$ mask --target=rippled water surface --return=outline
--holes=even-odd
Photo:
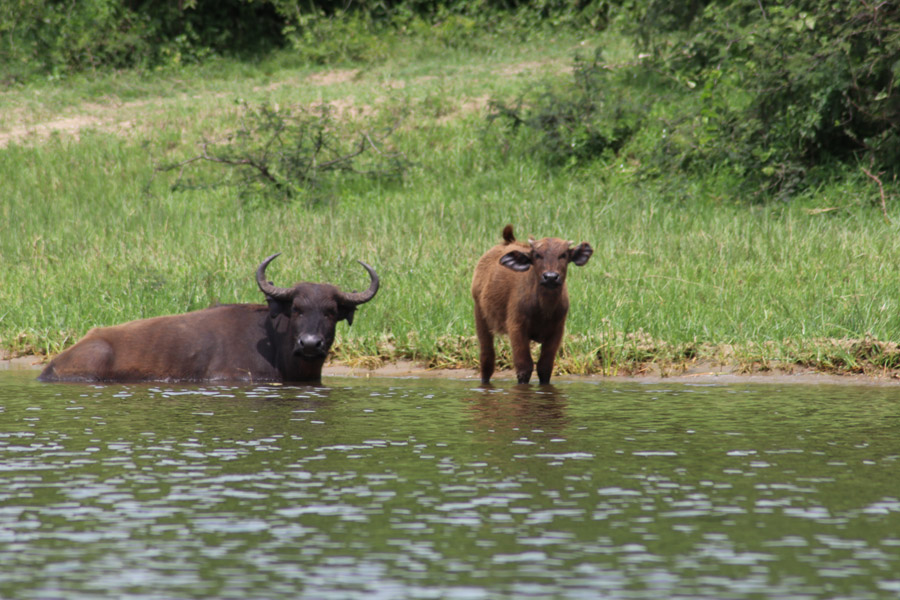
[[[900,387],[761,385],[728,386],[566,383],[544,388],[503,383],[487,391],[467,381],[331,378],[322,388],[143,385],[99,386],[37,384],[34,372],[0,372],[0,598],[92,598],[587,598],[882,598],[900,595]]]

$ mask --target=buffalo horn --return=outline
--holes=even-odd
[[[286,300],[291,298],[291,289],[276,287],[270,282],[266,280],[265,275],[266,268],[270,262],[280,255],[280,253],[275,253],[264,260],[258,268],[256,275],[257,282],[260,289],[266,296],[278,300]]]
[[[338,301],[343,304],[350,305],[358,305],[369,301],[374,297],[379,287],[379,279],[374,269],[369,265],[362,261],[357,260],[366,269],[369,274],[371,282],[369,288],[363,292],[345,292],[339,291],[336,296]]]

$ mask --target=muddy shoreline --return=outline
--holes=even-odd
[[[890,370],[880,374],[843,374],[825,373],[800,367],[751,372],[742,371],[737,367],[708,363],[694,363],[675,371],[665,372],[652,365],[646,372],[640,374],[616,375],[558,375],[553,378],[554,382],[572,381],[595,382],[609,381],[613,382],[723,384],[754,383],[900,386],[900,372]],[[478,372],[474,369],[431,369],[410,361],[400,361],[386,364],[374,369],[332,363],[325,366],[323,373],[324,378],[335,376],[347,377],[412,378],[435,378],[454,379],[478,382]],[[44,366],[44,356],[24,356],[12,358],[1,356],[0,361],[0,371],[25,370],[39,371]],[[493,381],[507,383],[515,379],[514,373],[509,370],[495,372]]]

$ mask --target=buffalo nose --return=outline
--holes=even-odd
[[[560,284],[560,276],[558,272],[549,271],[542,274],[542,278],[541,282],[543,285],[554,286]]]
[[[293,353],[309,356],[317,356],[324,355],[327,351],[323,337],[316,335],[307,334],[299,337]]]

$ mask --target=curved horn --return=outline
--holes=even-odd
[[[291,296],[291,289],[277,287],[265,279],[265,272],[268,264],[281,254],[275,253],[264,260],[258,268],[256,274],[257,283],[261,291],[268,297],[278,300],[288,300]]]
[[[369,301],[374,297],[379,288],[379,277],[373,268],[365,262],[357,260],[366,269],[369,274],[371,282],[369,288],[364,292],[345,292],[339,291],[336,295],[339,302],[343,304],[347,304],[355,306]]]

